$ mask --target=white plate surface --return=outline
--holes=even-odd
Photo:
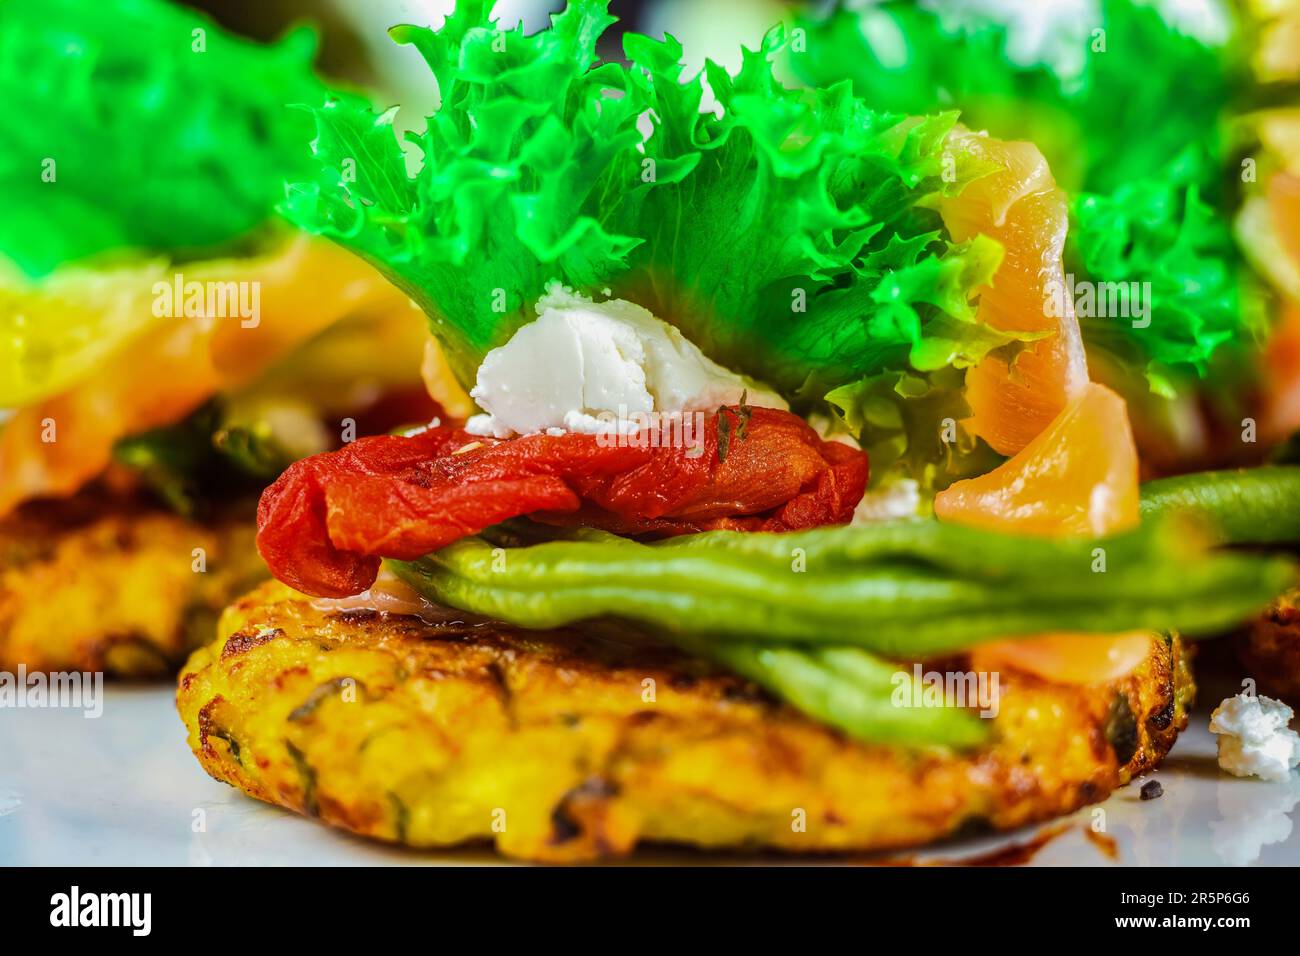
[[[472,864],[500,862],[485,848],[436,854],[408,852],[349,837],[279,809],[263,805],[206,776],[187,749],[170,688],[107,687],[103,716],[93,721],[74,710],[0,709],[0,865],[283,865]],[[1236,779],[1219,773],[1205,715],[1200,712],[1155,777],[1163,784],[1163,798],[1141,802],[1136,785],[1122,789],[1101,805],[1103,819],[1090,807],[1069,818],[1059,833],[1031,856],[1030,865],[1300,865],[1300,835],[1294,821],[1300,800],[1300,772],[1285,784]],[[1032,842],[1038,829],[1008,835],[953,843],[910,858],[940,861],[983,855],[1009,845]],[[633,863],[714,863],[779,862],[781,858],[761,858],[652,850],[634,857]],[[1114,842],[1116,860],[1083,833],[1098,818]]]

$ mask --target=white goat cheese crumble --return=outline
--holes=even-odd
[[[1288,725],[1293,716],[1293,709],[1282,702],[1263,696],[1241,694],[1224,700],[1212,713],[1209,729],[1218,736],[1218,761],[1221,768],[1236,776],[1258,776],[1266,780],[1279,781],[1288,779],[1292,768],[1300,764],[1300,735],[1289,729]]]
[[[788,405],[776,394],[715,363],[673,327],[632,302],[613,300],[598,303],[553,284],[536,306],[539,318],[517,330],[506,344],[488,353],[477,373],[476,385],[469,393],[485,414],[470,417],[467,432],[501,438],[539,433],[578,432],[590,434],[636,431],[637,424],[629,416],[654,412],[714,411],[721,405],[736,405],[746,391],[749,405],[786,409]]]

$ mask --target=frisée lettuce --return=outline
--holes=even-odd
[[[413,176],[393,131],[394,111],[377,112],[343,97],[314,110],[316,174],[291,186],[282,211],[300,228],[335,239],[371,260],[423,307],[459,379],[470,385],[484,356],[534,317],[534,306],[552,281],[590,297],[628,299],[678,328],[713,360],[778,390],[797,407],[820,405],[829,391],[876,375],[970,366],[993,349],[1014,346],[1017,336],[978,323],[971,300],[1000,264],[1003,248],[987,237],[951,242],[933,205],[994,170],[987,162],[944,148],[958,117],[950,112],[919,118],[874,111],[843,82],[812,90],[790,89],[777,80],[772,62],[789,41],[785,29],[773,29],[734,76],[710,62],[699,76],[683,77],[682,47],[673,37],[623,36],[625,63],[600,59],[596,43],[612,21],[606,0],[574,0],[540,33],[498,29],[484,0],[464,0],[437,30],[404,25],[390,31],[395,41],[416,47],[431,69],[442,101],[423,133],[409,135],[422,160]],[[707,86],[717,108],[702,109]]]

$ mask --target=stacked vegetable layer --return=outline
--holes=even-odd
[[[345,99],[316,110],[318,170],[291,188],[285,214],[304,229],[334,238],[372,261],[424,308],[461,381],[469,383],[484,355],[528,321],[547,284],[557,280],[583,294],[625,297],[677,326],[715,360],[769,383],[800,411],[825,410],[827,397],[858,426],[910,427],[902,414],[888,414],[899,398],[962,422],[966,370],[994,358],[1006,366],[1054,330],[979,321],[973,302],[996,281],[1003,258],[1055,264],[1061,249],[1048,241],[1014,249],[977,229],[956,242],[940,209],[1010,171],[1025,176],[1018,193],[985,198],[1008,207],[1038,187],[1044,202],[1059,197],[1038,153],[982,150],[984,139],[957,131],[955,112],[907,118],[942,107],[836,81],[804,91],[780,84],[770,63],[788,47],[785,32],[774,29],[733,78],[714,64],[684,83],[679,43],[628,34],[622,44],[629,66],[599,59],[596,42],[612,21],[603,0],[574,0],[539,34],[497,30],[484,0],[460,3],[439,30],[396,27],[393,38],[416,47],[434,73],[443,104],[414,142],[424,161],[414,177],[392,132],[392,118]],[[987,729],[964,710],[891,708],[883,695],[897,669],[886,658],[914,660],[961,652],[980,642],[1051,633],[1175,629],[1195,635],[1233,625],[1268,603],[1294,574],[1287,560],[1205,552],[1166,525],[1104,540],[1037,541],[924,521],[783,535],[716,533],[650,545],[583,530],[562,540],[524,546],[489,531],[397,568],[400,575],[436,601],[534,628],[608,615],[631,619],[759,681],[816,717],[864,739],[969,746]],[[1221,343],[1247,334],[1249,314],[1238,299],[1228,233],[1210,220],[1200,187],[1220,157],[1212,132],[1192,121],[1159,138],[1137,163],[1155,178],[1125,192],[1128,176],[1073,184],[1094,191],[1074,212],[1089,268],[1137,268],[1160,280],[1156,306],[1163,316],[1140,364],[1154,381],[1175,365],[1202,372]],[[1152,21],[1115,6],[1113,43],[1146,44]],[[1179,67],[1200,64],[1198,50],[1163,37],[1155,49]],[[1197,102],[1214,114],[1225,96],[1216,73],[1197,88]],[[1089,95],[1111,98],[1116,78],[1099,67]],[[1195,135],[1187,157],[1168,155],[1181,130]],[[1050,76],[1042,84],[1067,112],[1074,104]],[[1040,215],[1020,231],[1052,232],[1056,221]],[[707,86],[720,108],[700,111]],[[1117,249],[1104,237],[1117,230],[1127,238]]]
[[[1112,316],[1081,316],[1091,347],[1116,353],[1122,362],[1146,372],[1151,386],[1167,395],[1177,380],[1205,374],[1218,354],[1251,344],[1263,328],[1263,309],[1245,276],[1229,225],[1237,193],[1226,126],[1231,108],[1245,106],[1249,76],[1245,44],[1238,33],[1230,40],[1197,38],[1169,21],[1153,5],[1127,0],[1099,0],[1095,15],[1059,16],[1036,38],[959,3],[942,0],[923,5],[893,0],[861,9],[841,5],[831,16],[800,21],[808,33],[806,51],[790,57],[792,69],[814,85],[849,79],[857,93],[881,108],[918,112],[958,108],[966,124],[1002,137],[1030,139],[1041,147],[1073,199],[1069,265],[1079,281],[1151,282],[1149,315],[1135,323]],[[1058,36],[1057,47],[1030,57],[1025,47]]]
[[[778,535],[720,532],[645,544],[596,531],[574,531],[567,540],[528,545],[509,529],[467,539],[418,561],[390,563],[399,576],[434,601],[527,627],[547,628],[608,616],[636,620],[684,647],[745,674],[820,720],[862,739],[958,746],[977,744],[988,731],[970,712],[949,708],[896,708],[890,703],[900,668],[889,660],[918,660],[961,652],[981,642],[1062,631],[1104,633],[1146,628],[1199,636],[1231,627],[1266,605],[1294,579],[1296,567],[1286,558],[1206,552],[1198,539],[1238,543],[1300,538],[1294,520],[1282,526],[1241,504],[1257,497],[1300,496],[1300,468],[1212,475],[1152,486],[1145,508],[1150,521],[1139,531],[1098,541],[1026,538],[919,520]]]
[[[468,0],[437,30],[399,26],[392,36],[419,49],[436,78],[443,104],[414,142],[424,159],[413,179],[392,129],[392,117],[344,100],[316,111],[318,171],[291,189],[285,215],[304,229],[332,237],[370,259],[423,306],[460,380],[469,385],[483,356],[528,321],[548,282],[557,281],[586,295],[625,297],[675,325],[714,360],[774,387],[802,409],[817,407],[835,387],[887,375],[887,388],[930,389],[919,373],[948,374],[1035,336],[1004,332],[976,320],[972,299],[1003,261],[1002,245],[982,234],[954,243],[935,207],[998,167],[971,150],[949,149],[956,113],[916,118],[874,111],[844,84],[811,92],[781,85],[770,62],[788,41],[782,28],[773,30],[734,78],[714,63],[699,76],[683,79],[679,42],[626,34],[622,46],[631,65],[600,61],[595,47],[611,21],[604,0],[574,0],[545,32],[498,31],[485,0]],[[959,394],[934,409],[965,418]],[[721,109],[700,112],[707,82]]]

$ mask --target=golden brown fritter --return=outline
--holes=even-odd
[[[0,669],[12,671],[22,664],[30,671],[102,671],[120,677],[157,677],[173,673],[195,647],[212,640],[220,610],[234,597],[268,575],[252,543],[255,531],[251,518],[243,514],[205,524],[189,521],[133,498],[90,489],[68,500],[32,502],[0,521]]]
[[[923,753],[855,743],[772,701],[751,684],[643,640],[616,644],[576,631],[526,632],[499,625],[431,625],[415,618],[360,611],[324,611],[281,585],[269,582],[234,604],[223,617],[217,642],[196,652],[182,672],[177,701],[193,750],[208,773],[257,797],[364,835],[424,848],[491,839],[504,855],[538,861],[582,861],[621,856],[643,841],[810,852],[885,849],[924,843],[973,828],[1008,828],[1064,813],[1099,799],[1164,756],[1185,723],[1192,686],[1182,643],[1153,638],[1151,656],[1134,674],[1114,684],[1087,688],[1053,687],[1026,675],[1003,675],[997,742],[973,754]]]
[[[1246,670],[1246,675],[1255,679],[1261,692],[1285,700],[1295,706],[1300,706],[1300,590],[1292,590],[1283,596],[1234,641],[1237,655]]]

